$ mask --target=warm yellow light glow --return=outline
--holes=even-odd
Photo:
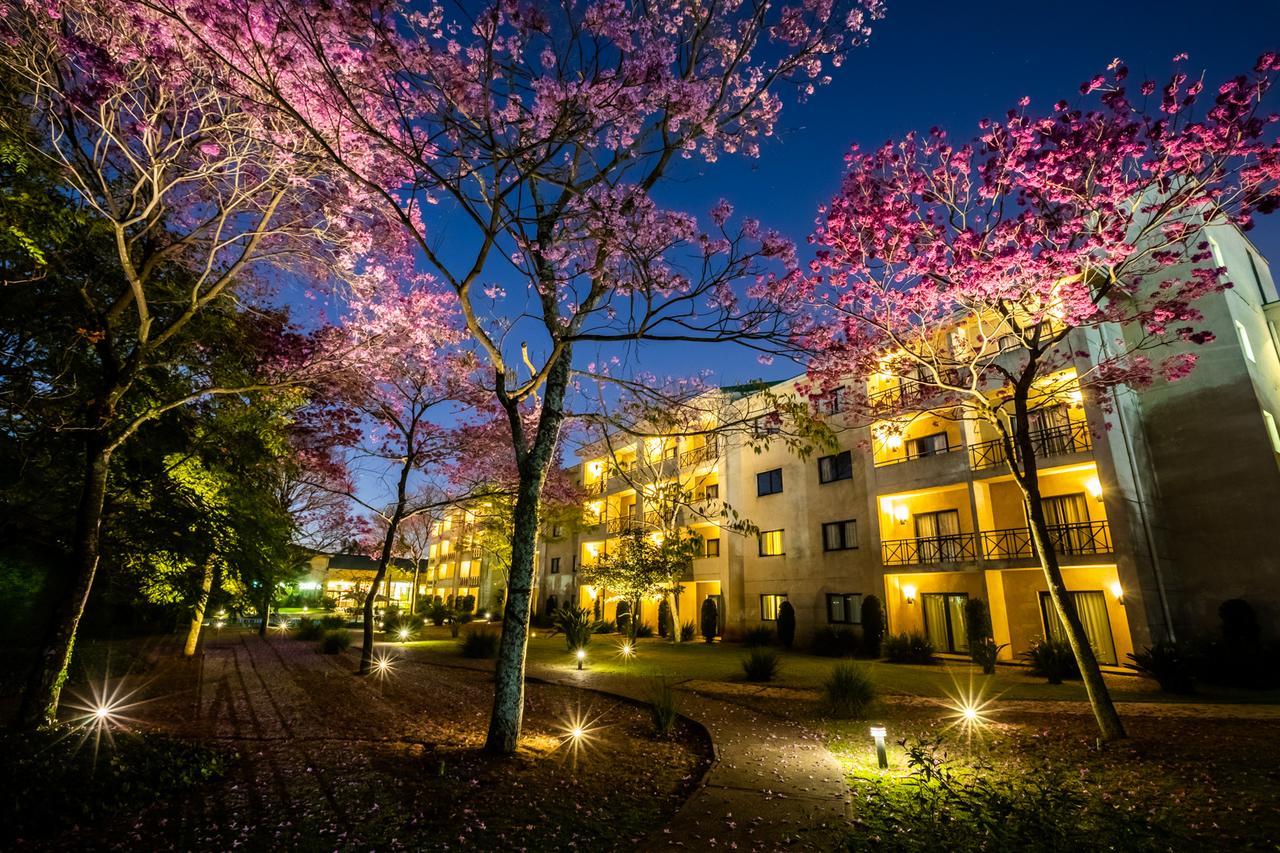
[[[574,726],[570,731],[570,736],[575,739],[579,739],[583,737],[585,733],[581,726]]]
[[[586,653],[584,649],[579,648],[576,652],[576,658],[580,661],[584,660],[586,656]]]
[[[1102,495],[1102,486],[1098,477],[1089,477],[1084,484],[1085,488],[1090,495],[1096,499],[1101,499]]]
[[[408,640],[411,634],[410,630],[406,627],[399,630],[399,638],[403,641]]]
[[[1068,392],[1067,396],[1069,401],[1073,405],[1078,406],[1082,404],[1083,400],[1083,395],[1081,390],[1077,389]]]
[[[892,450],[897,450],[903,448],[903,437],[897,433],[892,433],[887,436],[885,443],[887,447]]]
[[[872,737],[878,740],[883,740],[886,736],[886,729],[882,726],[872,726],[870,729],[870,733]]]
[[[1110,589],[1116,599],[1123,599],[1124,593],[1122,585],[1118,581],[1113,583],[1112,582]]]
[[[618,655],[625,660],[629,660],[636,653],[633,644],[629,641],[624,641],[619,644]]]
[[[916,597],[917,589],[914,585],[908,584],[902,587],[902,591],[907,603],[912,603]]]
[[[910,519],[910,513],[908,507],[903,504],[898,504],[892,507],[892,515],[899,524],[904,524]]]

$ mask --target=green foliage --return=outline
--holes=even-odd
[[[668,532],[658,543],[645,531],[637,529],[623,535],[607,554],[601,556],[591,565],[583,566],[579,574],[582,582],[604,589],[628,604],[627,611],[620,609],[617,618],[620,628],[630,630],[623,618],[644,598],[667,592],[692,570],[693,560],[700,548],[700,538],[686,530]],[[595,618],[602,618],[598,611]]]
[[[753,682],[767,682],[773,680],[780,667],[780,657],[776,651],[766,648],[754,648],[741,661],[746,680]]]
[[[850,850],[969,851],[1020,850],[1051,851],[1160,849],[1164,845],[1139,836],[1150,831],[1118,809],[1092,809],[1077,784],[1033,764],[1014,774],[999,772],[985,762],[970,757],[961,762],[946,753],[941,737],[930,741],[903,741],[908,767],[905,779],[893,774],[872,773],[854,778],[860,825],[846,840]]]
[[[618,632],[617,625],[611,620],[603,620],[595,622],[592,628],[592,633],[599,634],[609,634]]]
[[[19,837],[29,842],[47,833],[61,830],[71,825],[96,823],[137,809],[141,803],[176,797],[224,774],[228,756],[208,746],[152,734],[114,733],[111,742],[103,737],[96,754],[92,738],[86,743],[79,732],[64,727],[43,733],[0,733],[0,789],[11,793],[0,800],[0,846],[10,847]]]
[[[990,636],[970,641],[970,652],[972,660],[981,667],[984,673],[988,675],[994,674],[999,654],[1009,644],[997,644]]]
[[[680,632],[680,638],[682,642],[688,642],[692,641],[696,633],[696,628],[693,622],[689,621],[684,623],[681,627]]]
[[[934,654],[935,650],[933,646],[926,636],[918,632],[912,632],[892,635],[883,641],[883,651],[889,662],[898,663],[928,664],[935,662]]]
[[[320,625],[326,630],[332,630],[341,629],[346,626],[346,618],[336,615],[326,615],[321,618]]]
[[[743,641],[744,645],[750,648],[767,646],[771,645],[774,639],[774,632],[771,628],[762,625],[747,630],[743,636]]]
[[[965,625],[969,640],[992,638],[992,628],[989,609],[986,601],[976,597],[970,597],[965,600]]]
[[[461,614],[470,616],[474,614],[476,603],[476,597],[473,595],[466,595],[461,598],[458,608]]]
[[[580,648],[585,648],[589,643],[596,624],[591,612],[585,608],[578,606],[567,604],[557,610],[553,616],[553,626],[564,634],[567,650],[572,652]]]
[[[319,649],[323,654],[334,655],[342,653],[350,646],[351,640],[350,633],[344,629],[328,630],[323,633],[319,642]]]
[[[1077,679],[1081,678],[1078,663],[1071,648],[1067,643],[1044,639],[1038,639],[1021,655],[1027,662],[1032,674],[1045,678],[1052,684],[1060,684],[1065,679]]]
[[[879,599],[873,595],[868,595],[863,599],[861,611],[862,625],[861,650],[864,655],[871,658],[879,658],[881,654],[881,648],[885,627],[883,612]]]
[[[637,622],[634,627],[634,636],[637,638],[650,638],[654,636],[654,630],[652,626],[646,623]]]
[[[408,630],[413,637],[421,626],[421,620],[407,613],[398,611],[386,617],[383,624],[385,634],[398,640],[401,630]]]
[[[430,606],[427,611],[427,616],[435,627],[443,626],[450,616],[450,610],[440,601],[436,599]]]
[[[632,617],[630,604],[626,600],[618,602],[615,612],[615,616],[618,632],[632,635],[631,629]]]
[[[658,635],[663,638],[667,638],[671,635],[673,628],[673,619],[671,607],[666,597],[664,596],[658,607]]]
[[[649,705],[655,736],[660,737],[668,737],[673,733],[678,716],[678,709],[675,694],[668,681],[663,677],[655,683],[650,699]]]
[[[1125,666],[1154,678],[1164,692],[1179,694],[1194,694],[1196,690],[1196,673],[1201,663],[1197,650],[1191,644],[1163,640],[1138,652],[1127,655],[1134,662]]]
[[[469,630],[461,646],[461,652],[464,657],[476,659],[491,659],[497,656],[500,634],[496,631],[485,629]]]
[[[834,666],[824,685],[826,713],[830,716],[843,719],[864,719],[876,697],[876,688],[870,674],[864,666],[848,661],[842,661]]]
[[[701,606],[701,631],[706,643],[713,643],[718,633],[719,623],[718,607],[714,598],[706,597]]]
[[[796,618],[794,606],[788,600],[784,600],[779,608],[777,616],[777,630],[779,642],[789,651],[793,647],[796,631]]]
[[[835,629],[829,626],[825,626],[814,631],[811,643],[811,650],[813,654],[830,657],[852,657],[857,651],[859,647],[858,637],[852,629],[848,628]]]
[[[302,617],[298,621],[293,630],[293,636],[297,639],[303,641],[314,642],[319,640],[326,629],[322,622],[306,617]]]

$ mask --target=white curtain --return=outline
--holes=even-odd
[[[1099,662],[1103,664],[1116,665],[1117,659],[1103,592],[1099,591],[1070,592],[1086,636]],[[1067,642],[1062,622],[1048,593],[1041,593],[1042,605],[1050,639],[1063,643]]]

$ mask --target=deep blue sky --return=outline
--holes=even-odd
[[[1174,54],[1189,53],[1188,71],[1204,69],[1208,85],[1250,69],[1259,53],[1280,48],[1280,0],[1220,0],[1214,3],[1160,0],[1034,0],[974,2],[887,0],[887,17],[877,25],[869,45],[852,52],[846,65],[807,104],[785,104],[779,136],[766,145],[759,160],[724,158],[719,163],[690,170],[662,193],[663,199],[702,214],[721,195],[734,203],[739,213],[751,215],[803,242],[812,227],[816,210],[838,187],[844,153],[854,141],[865,150],[914,129],[942,126],[956,139],[973,136],[979,118],[1001,114],[1025,95],[1032,99],[1031,109],[1048,110],[1056,99],[1077,99],[1079,84],[1104,69],[1114,56],[1128,63],[1134,80],[1168,79]],[[778,363],[767,369],[752,356],[730,347],[681,348],[654,347],[640,354],[640,364],[657,373],[684,373],[694,366],[715,370],[722,382],[733,383],[760,376],[779,377],[797,373],[795,365]],[[1249,236],[1274,264],[1280,257],[1280,216],[1262,220]],[[1280,111],[1280,100],[1273,92],[1272,108]]]

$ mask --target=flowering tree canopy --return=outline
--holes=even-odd
[[[1255,213],[1271,212],[1280,200],[1280,146],[1262,102],[1280,62],[1270,53],[1260,58],[1252,72],[1224,82],[1202,110],[1203,85],[1179,68],[1163,87],[1148,81],[1131,94],[1127,69],[1118,61],[1080,88],[1088,107],[1059,102],[1046,116],[1033,114],[1026,99],[1000,121],[982,121],[978,138],[957,145],[940,129],[888,143],[870,154],[852,150],[840,192],[821,215],[814,240],[819,246],[808,284],[815,310],[797,337],[800,348],[817,354],[812,364],[813,394],[831,393],[847,375],[870,378],[873,393],[849,395],[868,420],[891,432],[921,415],[984,422],[997,433],[1007,466],[1023,492],[1032,538],[1086,680],[1105,737],[1124,734],[1062,581],[1041,503],[1029,413],[1087,391],[1105,408],[1112,388],[1186,376],[1195,364],[1194,346],[1213,339],[1196,305],[1198,298],[1231,285],[1213,259],[1206,226],[1249,226]]]

